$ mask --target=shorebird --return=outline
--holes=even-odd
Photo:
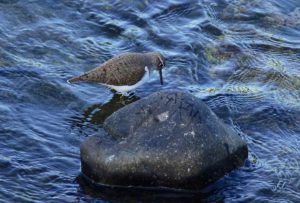
[[[162,69],[165,65],[165,59],[160,53],[156,52],[149,52],[147,53],[126,53],[115,57],[109,60],[97,67],[77,77],[72,78],[67,81],[68,83],[85,82],[97,83],[106,86],[119,92],[123,94],[135,89],[143,84],[149,80],[150,74],[155,70],[159,71],[161,85],[163,85]]]

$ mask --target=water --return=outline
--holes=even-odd
[[[90,0],[65,1],[53,0],[38,1],[32,0],[0,0],[0,179],[0,202],[82,202],[139,201],[143,202],[222,201],[297,202],[300,198],[300,47],[300,2],[296,0],[215,0],[187,1],[171,0],[158,2],[151,0],[102,1]],[[190,92],[206,102],[217,115],[229,125],[235,128],[248,144],[250,153],[244,167],[231,173],[202,191],[195,193],[186,192],[182,193],[163,191],[121,191],[109,188],[96,188],[83,181],[80,175],[80,160],[79,147],[86,137],[98,131],[106,117],[125,105],[162,89],[179,89]],[[123,99],[109,90],[100,86],[86,84],[70,85],[66,83],[67,79],[91,69],[115,55],[131,51],[159,51],[167,57],[167,66],[164,71],[165,85],[160,85],[158,75],[131,95]]]

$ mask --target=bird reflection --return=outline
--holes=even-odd
[[[120,94],[114,94],[114,95],[110,101],[104,104],[96,104],[89,107],[85,110],[83,114],[82,123],[87,123],[85,122],[99,126],[100,125],[101,127],[103,123],[106,118],[119,109],[133,102],[138,100],[139,98],[132,93],[125,96]]]

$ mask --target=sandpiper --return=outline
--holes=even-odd
[[[101,84],[105,86],[109,87],[123,94],[136,88],[145,83],[150,77],[150,73],[156,70],[159,72],[161,85],[163,85],[162,69],[165,65],[165,59],[160,53],[156,52],[149,52],[147,53],[126,53],[115,57],[107,61],[98,67],[91,70],[87,72],[82,75],[68,80],[68,83],[85,82],[89,82]]]

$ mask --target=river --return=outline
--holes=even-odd
[[[144,0],[137,1],[129,0],[98,1],[94,0],[0,0],[0,201],[7,202],[179,202],[213,202],[217,201],[232,202],[298,202],[300,198],[300,34],[300,0],[208,0],[190,1],[168,0],[164,1]],[[235,129],[247,143],[249,148],[249,156],[244,166],[197,193],[155,192],[135,191],[131,193],[107,188],[95,188],[87,184],[80,176],[80,144],[89,136],[95,133],[100,129],[105,118],[118,109],[127,104],[163,89],[178,89],[189,92],[201,99],[226,123]],[[103,86],[88,84],[69,85],[66,80],[91,69],[116,55],[127,52],[143,52],[146,51],[159,51],[168,59],[163,73],[165,85],[161,86],[158,75],[154,75],[149,82],[138,89],[127,97],[121,97]]]

